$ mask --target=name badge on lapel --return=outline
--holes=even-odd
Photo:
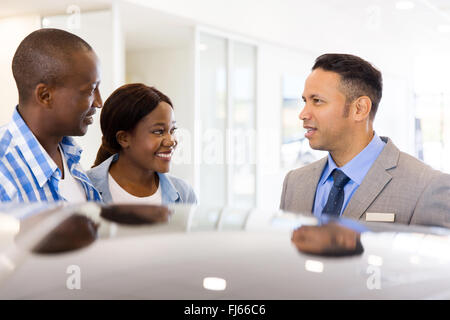
[[[371,222],[394,222],[395,220],[395,214],[393,213],[374,213],[370,212],[372,213],[366,213],[366,221]]]

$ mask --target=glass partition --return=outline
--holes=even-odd
[[[200,172],[200,196],[202,204],[217,206],[254,207],[256,203],[256,161],[255,157],[256,113],[256,46],[234,41],[223,37],[200,33],[198,46],[199,54],[199,74],[198,89],[200,117],[200,123],[195,124],[200,127],[201,164],[199,168]]]

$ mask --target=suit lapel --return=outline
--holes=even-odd
[[[385,137],[380,137],[386,142],[386,145],[381,153],[374,163],[361,184],[353,195],[343,214],[343,216],[359,220],[369,207],[390,181],[392,177],[387,170],[397,167],[400,152],[397,147],[393,144],[391,140]]]
[[[300,197],[299,198],[299,205],[305,209],[301,211],[312,213],[313,209],[316,191],[318,184],[324,168],[327,163],[327,157],[321,159],[314,164],[310,170],[306,171],[305,175],[303,178],[306,183],[302,183],[303,188],[297,193]]]

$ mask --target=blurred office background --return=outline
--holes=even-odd
[[[0,0],[0,124],[8,123],[17,100],[17,92],[11,70],[11,60],[20,41],[29,33],[39,28],[54,27],[68,30],[87,40],[99,55],[102,65],[101,93],[104,101],[114,89],[125,83],[140,82],[158,87],[172,99],[178,124],[180,145],[173,162],[172,173],[185,179],[194,186],[202,204],[217,206],[254,207],[273,209],[278,208],[283,178],[289,170],[311,162],[326,154],[310,149],[298,116],[302,107],[301,98],[304,82],[317,55],[329,52],[353,53],[371,62],[382,71],[384,79],[384,93],[375,122],[378,135],[389,136],[400,149],[421,159],[436,169],[450,172],[450,19],[450,0],[415,0],[405,1],[383,0],[131,0]],[[87,170],[92,164],[101,140],[98,111],[95,121],[85,137],[76,138],[84,149],[82,164]]]

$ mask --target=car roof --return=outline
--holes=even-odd
[[[360,254],[336,257],[310,254],[299,251],[290,239],[294,230],[302,226],[316,226],[321,223],[315,217],[279,211],[267,211],[256,209],[217,208],[198,206],[170,206],[171,213],[167,222],[139,224],[123,224],[100,218],[101,207],[92,203],[74,206],[53,208],[50,214],[36,215],[38,222],[21,237],[26,245],[19,246],[16,241],[6,240],[4,229],[0,234],[0,299],[379,299],[399,299],[450,298],[450,232],[446,229],[440,228],[386,224],[371,224],[368,230],[361,233],[360,238],[364,251]],[[31,249],[62,221],[76,214],[87,217],[99,225],[95,239],[81,248],[58,253],[33,253]],[[80,272],[81,290],[71,290],[68,285],[73,269]],[[204,284],[209,280],[225,282],[225,289],[215,291]]]

